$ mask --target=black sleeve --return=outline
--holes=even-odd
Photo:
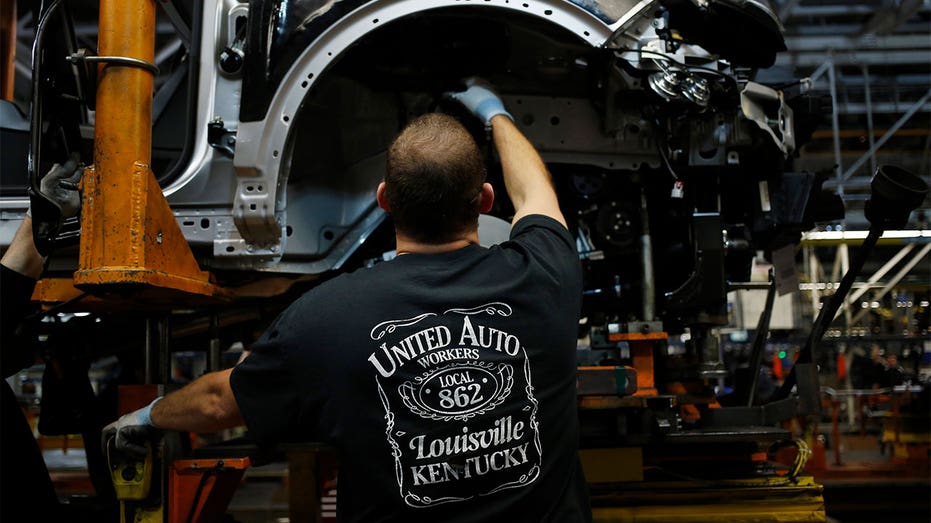
[[[540,265],[546,273],[564,285],[581,285],[581,269],[575,241],[565,226],[554,219],[544,215],[529,215],[520,219],[512,228],[511,237],[508,243],[524,251]]]
[[[289,439],[296,425],[300,402],[297,388],[293,382],[290,364],[288,360],[286,344],[280,339],[278,329],[280,317],[250,349],[250,354],[234,368],[230,377],[230,384],[242,416],[248,428],[250,437],[261,446],[274,445],[281,441]]]
[[[18,333],[22,320],[32,311],[31,304],[31,296],[37,282],[5,266],[0,265],[0,347],[2,351],[0,355],[0,368],[4,378],[8,377],[33,364],[34,356],[31,344],[26,340],[21,338]]]
[[[510,237],[512,241],[526,238],[529,242],[542,242],[544,248],[553,249],[564,252],[570,252],[575,256],[577,252],[575,241],[565,226],[554,219],[544,215],[535,214],[523,217],[513,226]]]

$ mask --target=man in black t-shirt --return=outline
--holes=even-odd
[[[577,456],[578,432],[575,387],[575,346],[581,294],[581,276],[574,240],[569,234],[545,165],[492,91],[472,81],[466,91],[451,95],[491,127],[515,214],[509,241],[488,249],[478,246],[478,213],[490,210],[495,195],[485,180],[480,151],[469,133],[449,115],[428,114],[409,123],[388,150],[387,176],[377,189],[377,203],[395,219],[397,259],[338,277],[313,289],[289,307],[252,348],[250,355],[232,370],[210,374],[111,425],[119,444],[141,427],[206,431],[244,423],[260,445],[291,441],[324,441],[337,447],[340,458],[338,512],[340,521],[588,521],[591,517],[584,480]]]

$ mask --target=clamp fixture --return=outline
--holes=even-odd
[[[103,63],[140,68],[149,71],[154,75],[158,75],[159,69],[155,64],[139,59],[129,57],[115,56],[100,56],[90,55],[86,49],[81,49],[65,58],[72,64],[78,64],[82,62],[89,63]]]

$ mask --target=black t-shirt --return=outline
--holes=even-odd
[[[3,379],[0,388],[0,521],[14,521],[22,519],[24,514],[30,514],[36,521],[60,521],[58,500],[40,449],[12,388]],[[32,344],[20,336],[17,330],[23,320],[33,309],[30,300],[37,281],[0,264],[0,345],[0,366],[5,379],[34,364],[35,359]]]
[[[313,289],[288,308],[253,347],[251,355],[231,373],[231,386],[252,437],[261,444],[295,441],[322,441],[336,446],[340,454],[338,514],[341,521],[589,521],[590,517],[586,489],[577,454],[576,369],[575,354],[581,294],[581,274],[574,241],[566,229],[552,218],[533,214],[515,224],[509,242],[487,249],[475,245],[439,255],[407,254],[371,268],[340,276]]]
[[[35,355],[32,347],[27,340],[20,339],[17,330],[22,320],[35,309],[31,306],[31,297],[37,281],[2,265],[0,265],[0,289],[2,289],[2,300],[0,300],[0,346],[2,350],[0,357],[0,367],[4,380],[35,363]]]

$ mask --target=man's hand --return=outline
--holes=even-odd
[[[40,181],[40,192],[57,205],[61,210],[61,218],[65,219],[77,216],[81,202],[77,185],[83,173],[83,167],[78,167],[79,156],[73,153],[71,157],[64,165],[54,164],[51,169]]]
[[[147,406],[122,416],[116,421],[106,426],[102,432],[102,445],[105,455],[108,441],[114,437],[116,449],[138,457],[143,457],[147,454],[146,442],[152,439],[161,432],[153,426],[151,418],[151,409],[161,398],[160,396]]]
[[[506,189],[515,211],[512,226],[524,216],[532,214],[539,214],[550,217],[566,226],[546,165],[533,146],[515,125],[514,119],[505,109],[501,100],[489,84],[480,79],[473,77],[465,80],[466,91],[452,93],[446,93],[446,97],[456,100],[478,117],[491,129],[502,169]],[[508,118],[494,118],[498,115],[503,115]]]
[[[33,241],[35,249],[42,257],[48,256],[53,246],[54,241],[65,220],[77,215],[80,209],[81,200],[77,184],[83,172],[83,168],[79,166],[79,156],[75,152],[64,165],[55,164],[50,171],[40,181],[37,193],[31,186],[29,191],[31,204],[26,214],[32,218],[33,226]]]
[[[505,109],[502,101],[489,84],[483,80],[475,77],[470,77],[465,80],[466,90],[459,92],[452,92],[446,93],[446,96],[459,102],[476,116],[482,120],[485,125],[490,125],[491,119],[495,116],[501,114],[505,115],[513,121],[514,119]]]

